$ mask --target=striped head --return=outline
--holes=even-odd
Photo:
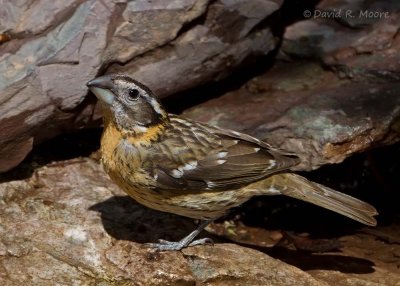
[[[106,75],[93,79],[86,84],[89,88],[103,104],[106,120],[112,120],[119,130],[123,130],[137,134],[146,132],[151,127],[162,123],[168,119],[168,115],[149,88],[142,84],[125,75]]]

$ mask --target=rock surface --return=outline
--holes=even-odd
[[[220,237],[213,235],[216,245],[192,247],[179,252],[155,252],[146,248],[142,243],[155,241],[159,238],[178,240],[194,228],[193,223],[188,219],[147,209],[123,194],[108,178],[98,163],[91,159],[77,158],[70,160],[57,162],[38,168],[28,178],[0,183],[0,285],[7,285],[294,285],[338,285],[338,280],[342,286],[361,285],[399,285],[400,277],[398,256],[400,252],[398,245],[400,238],[399,228],[366,229],[360,233],[348,232],[340,237],[341,252],[313,253],[297,251],[281,246],[274,247],[258,246],[240,246],[236,244],[222,243]],[[269,232],[261,227],[257,233]]]
[[[263,75],[249,81],[242,88],[192,108],[183,114],[188,117],[228,128],[246,132],[265,140],[271,144],[298,153],[304,163],[295,170],[311,170],[328,163],[339,163],[350,155],[374,147],[395,143],[400,139],[400,94],[399,90],[400,60],[399,48],[400,40],[400,6],[398,1],[334,1],[326,0],[319,3],[308,19],[302,20],[288,26],[286,30],[279,58],[290,62],[279,64]],[[364,16],[371,12],[374,16]],[[296,57],[297,61],[289,60]],[[299,58],[308,61],[301,62]]]
[[[226,76],[250,56],[266,56],[278,44],[265,20],[280,8],[281,1],[259,0],[248,6],[247,1],[210,1],[206,0],[164,1],[77,1],[20,1],[18,5],[13,1],[3,0],[0,8],[0,173],[17,165],[30,151],[33,145],[62,132],[83,127],[100,118],[94,114],[94,102],[87,98],[86,82],[100,73],[121,71],[126,72],[143,81],[163,96]]]
[[[316,63],[286,63],[278,65],[264,75],[255,78],[246,83],[241,89],[228,93],[220,97],[196,106],[184,112],[184,116],[226,128],[233,129],[251,134],[281,148],[296,152],[302,159],[302,164],[296,170],[310,170],[328,163],[337,163],[342,161],[351,154],[362,151],[372,147],[394,143],[400,139],[400,83],[373,84],[339,79],[333,72],[325,71]]]
[[[190,220],[144,208],[122,193],[106,176],[97,162],[85,157],[45,165],[36,169],[38,163],[30,162],[28,168],[34,172],[21,181],[0,176],[0,285],[318,285],[400,285],[400,235],[398,226],[360,229],[356,234],[353,228],[340,235],[341,252],[311,253],[298,251],[278,245],[271,232],[262,227],[252,233],[275,242],[270,245],[243,239],[254,226],[237,230],[228,222],[221,227],[231,235],[223,238],[214,229],[222,226],[216,224],[209,227],[216,245],[189,248],[179,252],[158,253],[145,248],[143,244],[161,238],[178,241],[195,227]],[[99,1],[45,1],[0,1],[0,172],[17,165],[37,143],[64,131],[84,127],[100,119],[94,109],[95,103],[87,94],[84,82],[99,73],[121,71],[126,72],[143,81],[164,97],[189,88],[224,77],[250,56],[267,54],[277,45],[270,28],[269,16],[279,9],[281,1],[225,1],[190,0],[182,1]],[[205,122],[250,133],[280,147],[297,152],[304,160],[300,170],[309,170],[328,163],[336,163],[356,152],[400,141],[399,57],[399,1],[341,1],[329,0],[320,2],[318,9],[370,9],[390,11],[390,19],[312,19],[292,24],[286,31],[280,58],[314,58],[319,62],[280,62],[270,71],[249,81],[239,89],[188,110],[183,115]],[[373,195],[380,198],[399,189],[382,180],[382,174],[372,166],[369,173],[357,168],[363,176],[375,177],[379,183]],[[347,183],[352,189],[356,182],[351,173]],[[382,164],[381,169],[393,171],[393,165]],[[391,149],[389,159],[395,158],[400,152]],[[244,246],[226,243],[226,238],[236,241]],[[60,154],[68,153],[63,147],[55,146]],[[398,211],[397,200],[392,199],[393,208]]]
[[[0,173],[8,170],[20,163],[36,144],[60,133],[100,123],[100,117],[93,98],[88,95],[84,83],[98,74],[106,72],[122,72],[127,73],[149,85],[159,96],[164,97],[206,83],[224,78],[249,57],[267,54],[276,47],[277,41],[271,27],[269,20],[281,6],[281,1],[263,0],[251,1],[210,1],[204,0],[166,1],[115,1],[111,2],[70,0],[47,3],[42,1],[24,2],[16,6],[13,1],[2,1],[0,16]],[[399,42],[400,7],[396,1],[326,1],[319,2],[316,10],[321,11],[351,11],[352,15],[365,11],[389,13],[379,17],[314,17],[291,24],[286,31],[280,53],[285,59],[292,57],[317,59],[334,73],[328,72],[313,64],[296,64],[277,68],[250,82],[248,92],[244,89],[187,111],[187,116],[230,128],[245,131],[300,154],[304,162],[298,169],[309,170],[327,163],[338,163],[351,154],[373,147],[397,142],[399,129],[398,116]]]
[[[291,56],[307,58],[317,58],[323,61],[325,65],[337,72],[339,76],[350,78],[354,80],[387,81],[398,81],[400,77],[400,56],[398,52],[400,43],[400,3],[396,1],[380,1],[374,0],[348,1],[324,0],[319,3],[309,19],[297,22],[287,28],[282,47],[282,53]]]
[[[325,285],[298,269],[257,251],[231,244],[218,244],[210,246],[188,248],[181,252],[172,252],[158,253],[143,247],[142,242],[154,241],[158,238],[177,239],[191,231],[194,226],[187,220],[171,215],[155,212],[139,205],[119,191],[109,180],[97,163],[90,159],[77,159],[69,161],[62,161],[37,169],[33,176],[27,180],[9,182],[0,184],[0,285],[207,285]]]

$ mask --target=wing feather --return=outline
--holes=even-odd
[[[153,175],[157,180],[157,188],[164,189],[181,189],[200,190],[204,189],[221,190],[236,188],[256,181],[274,173],[290,168],[299,162],[298,158],[290,153],[279,150],[251,136],[233,131],[220,129],[173,116],[171,116],[172,126],[160,140],[152,148],[150,154],[153,164],[151,170],[155,170]]]

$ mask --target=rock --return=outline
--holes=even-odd
[[[154,241],[158,238],[178,239],[194,228],[190,220],[168,214],[161,213],[147,209],[126,196],[110,181],[97,163],[90,159],[83,158],[54,163],[37,169],[33,176],[24,180],[4,182],[0,184],[0,285],[15,285],[19,284],[38,285],[203,285],[327,285],[295,267],[291,266],[258,251],[232,244],[220,244],[189,248],[179,252],[155,252],[144,247],[143,242]]]
[[[278,260],[273,260],[268,256],[257,251],[248,249],[234,245],[214,245],[216,246],[190,248],[183,250],[183,254],[189,261],[190,268],[195,278],[208,285],[227,285],[228,282],[232,285],[328,285],[315,279],[294,267],[286,265],[282,268],[282,262]]]
[[[294,64],[278,68],[249,83],[259,89],[252,92],[245,89],[194,108],[186,113],[190,117],[207,121],[226,127],[243,130],[266,140],[275,145],[299,153],[303,160],[303,165],[298,169],[307,170],[312,169],[327,163],[339,163],[349,155],[374,147],[393,143],[399,140],[399,103],[398,83],[400,72],[399,44],[400,6],[398,1],[348,1],[326,0],[319,2],[309,18],[293,23],[287,27],[279,57],[289,61],[295,58],[323,62],[323,69],[313,64]],[[324,69],[331,69],[335,74],[328,72]]]
[[[374,278],[367,274],[367,277],[360,277],[360,275],[348,275],[339,271],[330,271],[330,272],[315,270],[310,272],[312,276],[325,282],[330,285],[346,285],[350,286],[367,285],[375,286],[384,285],[397,285],[400,278],[400,275],[392,273],[386,270],[376,266]]]
[[[400,37],[398,33],[400,24],[400,12],[398,13],[393,13],[388,20],[377,23],[372,31],[366,35],[358,39],[351,45],[333,52],[324,57],[324,62],[343,77],[344,76],[358,81],[365,80],[369,80],[382,82],[391,81],[398,81],[400,78],[400,57],[398,51],[400,47]]]
[[[281,1],[259,0],[250,5],[245,1],[212,1],[207,0],[163,1],[78,1],[23,1],[17,5],[14,1],[4,0],[0,6],[0,173],[15,167],[29,153],[33,146],[59,133],[76,129],[98,122],[99,117],[95,110],[93,101],[89,99],[85,83],[100,73],[109,72],[126,72],[143,81],[163,96],[227,76],[248,58],[254,56],[264,56],[277,46],[277,39],[273,36],[267,18],[281,7]]]
[[[159,96],[163,97],[189,88],[204,83],[217,80],[226,77],[231,67],[240,65],[248,55],[266,55],[275,47],[276,41],[269,27],[259,24],[279,8],[278,2],[257,0],[250,4],[245,1],[220,1],[210,4],[207,16],[187,32],[179,35],[173,34],[173,40],[167,45],[158,49],[156,54],[150,53],[131,61],[127,64],[121,59],[123,65],[116,63],[110,67],[110,72],[121,72],[129,74],[152,88]],[[123,49],[133,54],[137,48],[130,45],[131,49]],[[169,17],[180,19],[177,15],[173,14]],[[149,46],[155,40],[149,40]],[[132,5],[134,10],[140,8]],[[160,71],[162,75],[162,81],[160,81]],[[111,47],[112,55],[115,51]],[[134,30],[142,30],[140,27]],[[172,11],[168,13],[176,13]]]
[[[268,72],[250,81],[238,90],[194,107],[184,112],[184,116],[222,127],[245,132],[264,140],[275,146],[298,153],[303,163],[295,170],[310,170],[327,163],[339,163],[351,154],[369,149],[377,146],[395,143],[400,140],[400,108],[399,83],[374,84],[368,83],[355,83],[339,79],[334,73],[323,70],[319,65],[310,63],[288,63],[278,65]]]
[[[297,22],[287,27],[282,48],[282,53],[290,56],[321,59],[325,65],[333,69],[342,77],[347,77],[355,80],[396,81],[400,79],[400,61],[398,52],[400,40],[399,34],[400,18],[400,6],[398,1],[335,1],[326,0],[320,2],[312,14],[311,18]]]
[[[296,251],[282,243],[273,247],[266,247],[259,244],[257,238],[253,240],[249,237],[239,245],[224,242],[217,236],[212,236],[216,244],[186,248],[180,252],[156,252],[145,247],[144,243],[153,242],[160,238],[176,241],[194,229],[194,224],[191,220],[173,215],[154,211],[140,205],[120,191],[108,178],[96,161],[85,157],[47,164],[36,169],[26,179],[14,180],[0,175],[0,285],[333,285],[399,285],[399,224],[374,228],[350,229],[338,221],[334,229],[341,225],[334,235],[342,246],[340,252],[311,253],[302,251]],[[259,235],[269,231],[265,228],[266,220],[249,228],[254,231],[256,227]],[[322,231],[320,227],[311,229],[309,238],[315,240],[313,236]],[[333,231],[330,224],[323,230],[324,236]],[[252,211],[252,203],[241,211]],[[243,231],[249,227],[238,221]],[[201,233],[202,237],[211,233]],[[20,175],[23,170],[14,173]]]
[[[27,11],[23,10],[26,5],[21,5],[20,9],[6,0],[4,14],[14,13],[21,16],[15,18],[10,16],[12,21],[3,23],[11,36],[11,40],[0,46],[0,53],[2,60],[0,64],[0,92],[1,96],[0,111],[0,155],[0,172],[10,169],[20,162],[30,151],[33,145],[59,133],[64,129],[74,129],[74,120],[78,115],[81,109],[80,105],[83,101],[87,93],[85,82],[97,74],[102,62],[101,53],[106,46],[107,24],[110,20],[112,8],[106,7],[100,2],[94,2],[88,1],[76,6],[67,7],[59,14],[64,16],[60,22],[60,18],[53,18],[53,23],[47,23],[43,31],[35,29],[31,32],[38,35],[31,35],[27,30],[27,35],[20,39],[19,22],[24,28],[24,19],[30,23],[39,22],[43,15],[36,12],[42,10],[42,6],[46,6],[45,11],[52,10],[46,2],[34,2]],[[63,1],[57,1],[50,4],[55,6]]]

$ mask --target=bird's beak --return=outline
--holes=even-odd
[[[98,77],[92,80],[91,80],[86,84],[89,89],[95,94],[98,99],[110,105],[114,102],[115,96],[113,92],[114,84],[112,79],[110,75],[106,75],[104,76]]]

